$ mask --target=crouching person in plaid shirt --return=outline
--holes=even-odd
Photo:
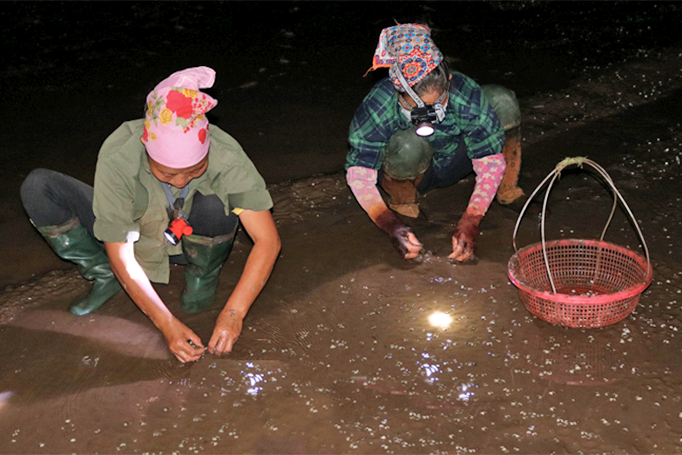
[[[419,215],[418,196],[432,189],[454,184],[473,171],[476,175],[476,183],[467,208],[457,223],[452,239],[453,250],[449,257],[459,262],[473,259],[480,223],[495,196],[501,204],[509,204],[523,197],[524,193],[517,185],[521,159],[520,134],[520,112],[514,92],[499,86],[480,86],[463,74],[448,69],[442,54],[432,41],[429,28],[419,24],[404,24],[387,28],[382,31],[371,70],[383,67],[389,67],[389,76],[375,85],[355,113],[349,132],[350,148],[346,162],[347,181],[358,202],[378,227],[388,234],[397,250],[407,259],[416,257],[423,246],[414,233],[393,211],[415,219]],[[391,197],[387,206],[381,196],[377,184]]]

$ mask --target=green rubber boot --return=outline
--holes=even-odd
[[[91,290],[77,298],[72,304],[70,308],[71,313],[78,316],[89,314],[100,307],[121,290],[121,285],[111,270],[108,257],[103,246],[93,238],[81,224],[78,219],[74,218],[63,225],[41,227],[37,229],[42,234],[60,258],[77,263],[79,272],[83,278],[94,282]]]
[[[182,241],[182,247],[184,255],[188,263],[185,270],[185,278],[186,286],[181,297],[181,309],[187,313],[199,313],[209,308],[215,297],[218,284],[218,276],[223,264],[230,254],[233,244],[235,233],[212,238],[197,235],[183,236]]]
[[[515,92],[502,86],[490,84],[488,85],[482,85],[481,89],[484,95],[497,115],[505,131],[520,126],[522,121],[519,102],[516,97]]]
[[[383,172],[395,180],[412,180],[417,178],[426,171],[430,164],[434,151],[429,142],[426,138],[418,136],[415,132],[416,127],[411,127],[406,130],[398,130],[392,137],[384,149]]]

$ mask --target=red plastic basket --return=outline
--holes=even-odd
[[[595,163],[584,158],[571,158],[561,162],[537,188],[524,207],[518,219],[513,238],[515,252],[508,264],[509,278],[518,289],[523,304],[532,314],[549,323],[576,328],[595,328],[615,323],[627,317],[637,306],[642,292],[649,286],[653,277],[647,248],[637,222],[606,172]],[[614,189],[614,210],[619,197],[633,220],[637,231],[642,239],[646,257],[627,248],[600,240],[565,239],[546,242],[544,232],[544,216],[551,183],[548,188],[543,208],[542,229],[542,242],[530,245],[520,250],[516,249],[516,233],[525,209],[537,192],[552,175],[556,179],[563,168],[572,164],[591,164]],[[602,234],[602,240],[608,226],[611,216]]]
[[[603,241],[591,240],[566,239],[546,242],[547,258],[556,289],[554,294],[544,258],[542,243],[533,244],[518,251],[509,262],[508,268],[511,281],[519,290],[520,297],[524,305],[532,314],[549,323],[578,328],[594,328],[616,323],[629,315],[637,306],[641,294],[651,282],[652,274],[647,274],[648,262],[643,256],[626,248]]]

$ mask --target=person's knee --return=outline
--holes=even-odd
[[[513,128],[520,126],[522,121],[520,107],[519,103],[514,91],[499,85],[490,84],[481,86],[481,90],[495,112],[505,132]]]
[[[397,131],[392,137],[384,150],[384,159],[382,165],[382,171],[387,175],[396,180],[412,180],[424,173],[429,166],[434,155],[434,151],[429,142],[424,138],[419,136],[414,132],[414,128]]]
[[[225,214],[225,206],[218,196],[214,194],[206,196],[196,192],[193,202],[189,222],[194,229],[195,234],[210,237],[229,234],[235,231],[239,221],[238,217],[235,213]]]
[[[32,201],[34,201],[39,194],[43,192],[47,184],[49,177],[54,171],[46,169],[39,168],[33,170],[27,175],[22,184],[20,190],[20,194],[23,205],[25,206]]]

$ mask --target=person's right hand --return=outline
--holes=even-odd
[[[163,332],[165,338],[170,350],[180,362],[184,363],[196,361],[200,359],[206,348],[202,345],[201,340],[195,333],[179,320],[174,319],[168,327]]]
[[[148,316],[155,325],[162,332],[170,350],[181,363],[199,360],[205,349],[199,337],[185,325],[173,316],[156,292],[144,271],[135,257],[133,242],[104,242],[111,269],[128,294],[144,314]]]
[[[378,227],[388,234],[396,250],[406,259],[415,258],[419,253],[423,245],[419,241],[409,226],[405,224],[390,210],[387,209],[379,215],[375,221]]]
[[[403,226],[403,227],[396,229],[390,234],[391,240],[394,246],[405,259],[411,259],[416,257],[419,253],[423,245],[419,241],[409,226]]]

